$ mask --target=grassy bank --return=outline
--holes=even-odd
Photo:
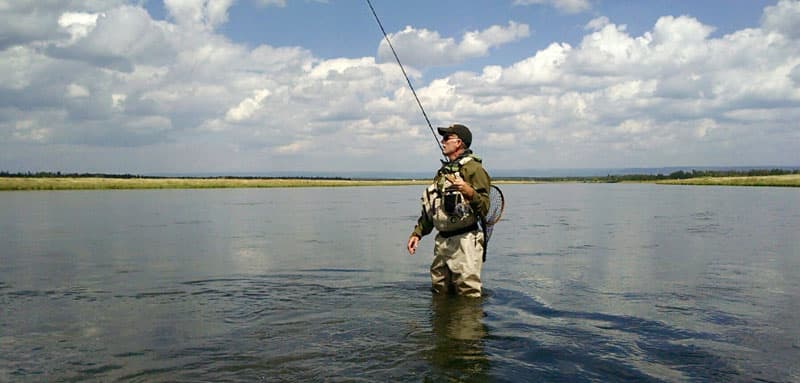
[[[231,178],[120,178],[78,177],[0,177],[0,190],[95,190],[118,189],[186,189],[209,188],[249,188],[324,187],[355,186],[382,186],[424,184],[430,181],[424,180],[361,180],[335,179],[255,178],[251,179]]]
[[[417,185],[427,185],[431,180],[377,180],[302,178],[140,178],[136,177],[126,178],[102,177],[0,177],[0,191],[27,190],[101,190],[124,189],[191,189],[214,188],[270,188],[380,186]],[[623,182],[654,182],[660,184],[699,185],[758,186],[800,187],[800,174],[790,174],[788,175],[729,177],[704,177],[670,180],[658,180],[622,181]],[[613,179],[558,179],[496,179],[495,184],[518,184],[572,182],[621,182]]]
[[[800,174],[788,174],[786,175],[760,176],[728,177],[710,177],[692,178],[676,180],[667,180],[657,181],[658,184],[698,185],[744,186],[767,186],[790,187],[800,187]]]

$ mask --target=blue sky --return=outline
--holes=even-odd
[[[586,34],[584,25],[594,18],[605,15],[617,23],[627,25],[630,34],[640,35],[650,29],[659,17],[666,15],[689,15],[715,27],[714,36],[720,36],[744,28],[757,27],[764,7],[775,2],[760,0],[720,0],[692,1],[670,0],[635,1],[606,1],[593,3],[591,10],[585,12],[567,13],[548,5],[532,6],[514,5],[513,1],[499,1],[495,0],[469,1],[458,0],[436,1],[415,0],[397,1],[375,0],[373,5],[388,32],[400,30],[407,25],[434,30],[445,36],[458,36],[467,31],[485,28],[512,20],[529,23],[532,30],[530,38],[498,49],[490,56],[464,64],[458,68],[480,68],[482,64],[509,64],[524,58],[555,41],[575,44]],[[264,6],[255,1],[240,1],[229,9],[229,22],[217,29],[233,41],[249,45],[300,46],[307,48],[320,58],[353,57],[374,55],[382,36],[364,0],[354,0],[321,2],[308,0],[289,2],[284,6]],[[154,18],[166,19],[168,14],[162,1],[149,0],[143,4]]]
[[[0,3],[0,170],[157,173],[166,172],[279,172],[432,171],[439,159],[429,131],[364,0],[104,0],[47,2],[23,0]],[[800,60],[800,0],[655,1],[565,0],[421,1],[372,1],[435,126],[461,122],[473,128],[476,152],[485,157],[488,169],[696,166],[799,166]]]

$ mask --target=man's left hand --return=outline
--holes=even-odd
[[[457,190],[462,193],[462,194],[466,199],[471,200],[473,197],[475,192],[473,188],[461,178],[459,177],[451,180],[452,184],[451,188]]]

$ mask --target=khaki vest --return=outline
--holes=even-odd
[[[451,191],[447,189],[454,184],[440,172],[432,184],[425,189],[422,196],[422,204],[424,210],[432,220],[435,228],[439,231],[452,231],[461,229],[476,224],[478,221],[476,216],[465,197],[459,191]],[[449,165],[443,169],[447,173],[452,175],[452,177],[461,178],[460,168],[473,158],[468,156],[458,161],[457,166]],[[445,209],[446,199],[448,199],[448,204],[453,203],[453,211],[450,213]]]

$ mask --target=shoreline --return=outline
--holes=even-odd
[[[0,191],[72,190],[131,190],[154,189],[203,189],[226,188],[284,188],[307,187],[342,187],[428,185],[430,179],[375,179],[301,178],[126,178],[101,177],[0,177]],[[741,186],[800,187],[800,174],[788,175],[720,177],[707,177],[672,180],[621,181],[625,183],[649,183],[663,185],[696,185]],[[498,184],[541,184],[564,183],[614,183],[598,178],[510,179],[498,178],[492,182]]]
[[[255,178],[242,179],[236,178],[123,178],[89,177],[0,177],[0,191],[53,190],[131,190],[154,189],[211,189],[234,188],[284,188],[307,187],[344,187],[367,186],[392,186],[422,184],[428,184],[428,180],[366,180],[271,178],[267,179]]]
[[[720,177],[705,177],[670,180],[660,180],[656,182],[657,184],[672,185],[720,186],[756,186],[763,187],[767,186],[772,187],[800,187],[800,174],[787,174],[785,175],[757,176],[742,176]]]

